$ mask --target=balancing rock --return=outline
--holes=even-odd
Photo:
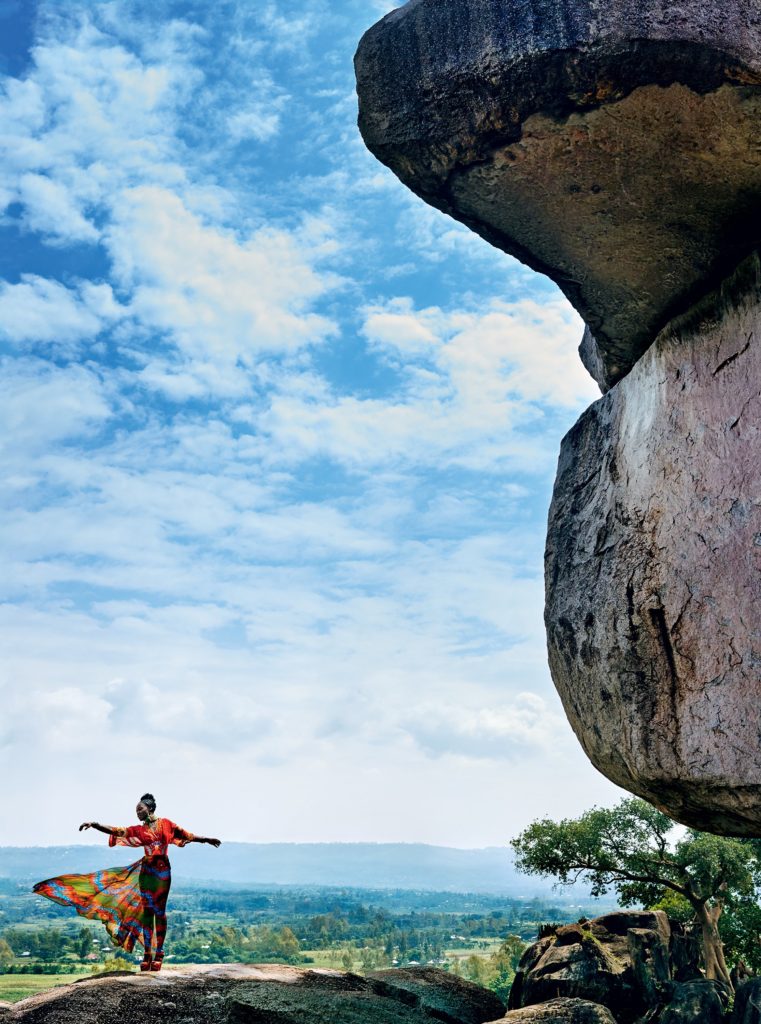
[[[604,392],[564,440],[550,518],[546,558],[546,621],[552,674],[573,727],[592,762],[610,779],[694,827],[740,835],[761,835],[761,474],[759,458],[761,293],[758,250],[761,245],[761,5],[755,0],[412,0],[368,30],[356,58],[361,131],[370,150],[420,196],[557,282],[586,322],[581,358]]]

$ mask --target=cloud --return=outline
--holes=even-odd
[[[59,282],[31,274],[23,274],[19,284],[13,285],[0,281],[0,335],[12,342],[46,342],[62,345],[87,339],[94,340],[104,323],[117,318],[121,312],[114,300],[110,286],[84,283],[76,289],[67,288]]]
[[[313,243],[310,224],[297,234],[268,227],[259,229],[247,238],[239,239],[232,230],[212,224],[190,210],[180,196],[163,188],[145,186],[125,191],[114,203],[113,220],[106,233],[106,244],[113,258],[114,272],[121,288],[131,293],[131,312],[147,329],[167,334],[180,351],[192,361],[213,356],[221,365],[252,361],[261,352],[291,352],[301,347],[320,343],[336,329],[329,320],[310,311],[310,305],[334,283],[334,278],[319,275],[312,264],[321,253],[324,241]]]
[[[494,299],[485,313],[462,310],[443,311],[439,306],[416,311],[409,298],[367,308],[362,330],[371,348],[399,374],[399,387],[386,399],[317,393],[313,398],[281,389],[257,423],[281,448],[305,459],[322,454],[350,464],[374,464],[400,460],[441,465],[454,464],[479,469],[500,464],[544,468],[555,455],[538,447],[525,428],[552,408],[579,408],[585,400],[596,397],[594,386],[574,353],[582,324],[564,300],[506,302]]]
[[[542,624],[541,554],[547,495],[559,437],[595,390],[575,361],[580,325],[565,303],[464,229],[423,207],[365,152],[356,131],[350,56],[362,27],[392,4],[259,4],[190,5],[181,19],[129,2],[55,4],[42,0],[35,43],[22,78],[1,81],[3,231],[21,240],[17,275],[0,285],[4,351],[0,390],[0,472],[4,481],[0,595],[0,686],[8,713],[2,757],[25,779],[25,800],[45,802],[52,764],[58,784],[107,819],[112,798],[134,807],[133,774],[118,769],[148,745],[164,797],[189,818],[200,800],[229,838],[500,838],[492,807],[467,798],[510,781],[515,750],[527,772],[541,767],[563,724],[549,688]],[[34,843],[67,834],[66,809],[55,806],[31,835]],[[23,819],[14,791],[3,796],[4,813]],[[425,816],[410,777],[427,789]],[[451,796],[468,808],[451,816]],[[344,799],[315,800],[321,789]]]
[[[21,176],[19,183],[18,200],[25,209],[24,223],[29,230],[39,232],[54,241],[62,239],[69,243],[78,241],[95,242],[98,238],[98,232],[78,208],[69,190],[44,175],[27,173]]]
[[[71,439],[100,428],[113,414],[108,392],[97,375],[84,367],[59,368],[39,360],[3,360],[0,378],[0,448],[6,473],[12,468],[23,468],[23,480],[29,482],[31,470],[30,459],[51,444]],[[13,484],[15,476],[9,480],[6,474],[6,483]]]
[[[438,703],[419,710],[405,722],[405,727],[416,743],[431,757],[463,757],[473,759],[504,760],[514,762],[523,761],[529,753],[547,754],[568,737],[568,722],[541,697],[532,693],[518,693],[509,704],[472,710],[465,709],[462,705],[442,705]],[[463,691],[463,701],[468,699]]]
[[[236,109],[229,116],[226,123],[227,131],[233,142],[238,143],[253,139],[258,142],[268,142],[279,134],[281,126],[281,115],[290,100],[289,95],[276,85],[270,75],[262,73],[249,83],[248,90],[249,97],[245,102],[236,104]]]

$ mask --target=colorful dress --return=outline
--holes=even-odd
[[[144,847],[143,858],[127,867],[107,869],[89,874],[68,874],[35,884],[33,891],[62,905],[71,906],[82,916],[103,921],[114,944],[131,952],[136,943],[142,944],[146,955],[162,955],[166,926],[166,904],[171,882],[170,864],[167,855],[168,845],[183,846],[194,839],[194,835],[165,818],[157,818],[150,825],[142,824],[117,829],[109,838],[109,846]]]

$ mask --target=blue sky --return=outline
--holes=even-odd
[[[367,153],[357,132],[352,57],[362,31],[396,4],[363,0],[235,0],[184,2],[0,0],[0,355],[0,453],[3,483],[0,764],[13,783],[0,796],[5,845],[72,841],[79,819],[121,822],[145,787],[158,794],[161,811],[193,828],[240,841],[401,840],[472,846],[502,843],[536,816],[573,812],[616,795],[579,751],[550,684],[544,650],[541,565],[546,515],[560,437],[597,393],[575,354],[582,323],[553,286],[418,200]]]

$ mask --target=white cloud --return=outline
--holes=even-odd
[[[131,312],[143,325],[154,331],[166,332],[191,363],[212,356],[223,365],[251,361],[261,352],[287,352],[323,341],[336,329],[330,321],[310,311],[310,305],[334,283],[333,277],[320,275],[312,265],[325,246],[324,238],[313,243],[311,224],[296,234],[265,227],[240,240],[232,230],[211,224],[192,212],[176,193],[150,185],[125,191],[114,203],[113,221],[106,233],[106,242],[114,262],[114,270],[121,287],[132,291]]]
[[[58,368],[36,360],[8,360],[3,363],[0,378],[0,451],[5,461],[6,483],[12,483],[7,474],[22,469],[26,480],[31,468],[30,459],[49,444],[76,437],[100,426],[111,416],[112,410],[106,389],[96,375],[83,367]]]
[[[13,342],[47,342],[63,345],[89,338],[93,340],[105,322],[118,317],[120,312],[109,286],[85,284],[75,291],[57,282],[32,274],[25,274],[18,285],[0,281],[0,335]]]
[[[476,709],[468,709],[462,705],[467,699],[467,692],[463,691],[462,702],[457,705],[434,704],[417,710],[417,714],[406,721],[405,726],[418,745],[432,757],[459,757],[513,761],[523,761],[529,753],[550,754],[568,735],[567,720],[541,697],[532,693],[519,693],[506,705]]]
[[[281,130],[281,116],[291,97],[286,92],[277,86],[269,74],[260,73],[248,83],[246,101],[236,103],[226,122],[227,131],[233,142],[237,143],[251,139],[261,142],[266,142],[274,138]]]
[[[44,175],[27,173],[21,176],[19,183],[18,201],[24,206],[26,213],[24,220],[27,228],[54,239],[63,239],[67,242],[95,242],[98,238],[98,232],[77,207],[70,191],[63,186]]]
[[[148,743],[165,806],[189,820],[202,802],[227,838],[419,838],[462,843],[501,840],[506,827],[467,794],[511,787],[507,750],[520,750],[525,771],[540,770],[552,737],[560,738],[556,764],[572,763],[561,737],[569,734],[549,689],[542,626],[541,555],[545,494],[560,432],[593,390],[575,361],[580,326],[562,301],[520,302],[493,298],[480,276],[492,251],[438,214],[424,212],[363,149],[356,133],[349,53],[370,13],[361,3],[338,10],[307,0],[295,6],[231,4],[223,27],[203,4],[173,22],[119,0],[100,5],[43,3],[47,36],[37,40],[24,81],[3,82],[0,201],[13,204],[5,217],[49,249],[19,282],[0,285],[4,340],[51,358],[7,357],[0,380],[0,473],[5,484],[0,587],[0,689],[9,712],[1,755],[25,779],[25,803],[44,803],[51,779],[107,820],[117,798],[134,807],[133,775],[92,773],[90,764],[136,762]],[[61,838],[69,811],[55,806],[40,831],[15,841]],[[518,275],[515,263],[496,254],[495,274]],[[17,812],[15,791],[3,795],[4,814]],[[245,815],[230,777],[244,780]],[[558,789],[551,779],[542,791],[550,804]],[[303,42],[332,35],[328,49]],[[423,815],[413,778],[427,793]]]
[[[347,463],[368,465],[398,460],[468,466],[481,469],[502,463],[543,468],[556,454],[543,449],[524,431],[527,424],[545,415],[544,408],[579,408],[585,400],[597,397],[595,387],[578,360],[576,351],[582,323],[566,302],[558,298],[543,304],[528,299],[510,303],[494,300],[483,314],[465,310],[445,311],[437,307],[416,311],[409,300],[396,299],[384,306],[370,307],[366,312],[363,331],[369,342],[400,374],[400,387],[387,399],[319,394],[308,396],[281,389],[257,423],[284,450],[306,459],[323,453]]]

